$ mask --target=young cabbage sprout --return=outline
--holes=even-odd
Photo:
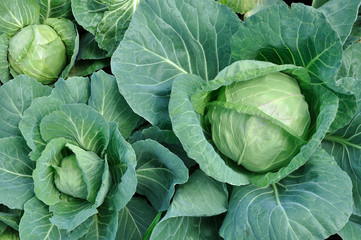
[[[271,73],[247,81],[235,82],[228,86],[224,86],[218,90],[218,96],[216,100],[208,104],[208,110],[207,117],[211,125],[212,139],[214,143],[221,153],[247,169],[254,172],[265,172],[277,170],[282,167],[287,165],[292,158],[299,150],[304,143],[309,125],[311,121],[307,103],[305,100],[295,79],[285,74],[279,73]]]
[[[26,27],[21,30],[9,40],[8,57],[11,73],[14,77],[21,74],[25,74],[36,79],[44,84],[48,84],[56,80],[65,67],[67,63],[66,47],[62,40],[55,30],[47,25],[34,24]]]

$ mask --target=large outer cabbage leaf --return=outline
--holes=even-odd
[[[218,215],[225,212],[227,209],[228,191],[225,184],[219,182],[209,177],[199,170],[196,170],[190,177],[188,182],[180,187],[176,193],[166,215],[164,217],[157,225],[153,231],[150,240],[172,239],[183,240],[188,238],[197,239],[207,239],[216,240],[221,239],[217,233],[222,218],[213,217],[213,215]]]
[[[221,236],[226,240],[241,239],[247,239],[251,240],[262,239],[285,239],[289,240],[304,239],[324,239],[338,231],[344,226],[351,214],[352,210],[352,198],[351,191],[352,185],[350,179],[346,173],[340,169],[332,157],[323,150],[317,150],[305,165],[276,184],[269,185],[262,188],[258,188],[252,185],[242,186],[233,188],[228,210],[227,214],[220,231]]]
[[[195,1],[191,0],[180,1],[172,0],[146,0],[140,2],[128,30],[112,58],[111,64],[112,70],[117,80],[119,89],[133,110],[154,125],[169,126],[168,106],[170,90],[174,79],[180,75],[189,73],[199,75],[206,81],[213,79],[219,71],[231,63],[230,48],[230,39],[239,24],[239,20],[232,10],[214,1],[208,0]]]

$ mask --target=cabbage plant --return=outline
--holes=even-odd
[[[143,120],[132,111],[118,91],[115,78],[101,70],[92,74],[90,78],[72,77],[58,80],[53,87],[45,86],[26,75],[20,75],[0,87],[0,100],[6,103],[0,107],[0,167],[0,202],[6,211],[6,216],[2,216],[0,207],[0,230],[7,234],[13,232],[22,239],[91,239],[95,238],[114,239],[129,239],[143,236],[155,217],[161,217],[161,211],[168,209],[177,184],[185,183],[188,179],[188,170],[180,157],[175,154],[180,144],[172,132],[146,128]],[[142,130],[136,131],[140,124],[144,124]],[[138,215],[146,215],[138,222]],[[164,142],[168,142],[171,151],[166,147]],[[21,213],[16,219],[13,213]],[[12,99],[23,99],[13,103]],[[27,90],[18,91],[19,87]],[[5,231],[10,227],[16,229]]]
[[[135,170],[136,156],[132,146],[124,139],[138,124],[139,119],[126,104],[117,91],[112,90],[115,83],[115,78],[104,72],[99,72],[93,75],[92,88],[88,78],[76,77],[58,81],[52,89],[25,75],[20,75],[0,87],[0,96],[3,100],[11,98],[24,99],[14,105],[1,107],[1,121],[12,123],[13,129],[3,125],[0,138],[0,161],[2,166],[0,202],[10,208],[24,210],[18,227],[20,239],[35,239],[44,237],[66,239],[92,238],[96,236],[113,239],[117,232],[119,211],[126,205],[135,193],[137,182]],[[101,104],[104,98],[114,99],[115,103],[106,108]],[[21,85],[27,91],[17,91]],[[9,185],[8,179],[13,179]],[[6,93],[12,92],[11,96]],[[105,97],[104,92],[108,93]]]
[[[11,1],[7,0],[0,3],[0,13],[2,17],[0,20],[0,43],[1,49],[0,60],[2,67],[0,71],[0,79],[3,83],[18,75],[25,74],[35,79],[44,84],[49,84],[61,77],[65,78],[73,64],[78,51],[79,39],[77,31],[73,22],[65,17],[69,17],[70,4],[65,4],[64,10],[59,12],[53,11],[63,4],[62,2],[47,4],[46,5],[36,0],[23,0]]]
[[[264,1],[253,9],[244,21],[240,20],[232,9],[215,1],[202,0],[198,1],[151,1],[145,0],[140,2],[127,31],[114,54],[111,63],[112,71],[117,79],[119,89],[133,110],[154,125],[162,129],[173,130],[190,158],[197,163],[187,183],[178,189],[165,216],[154,229],[151,239],[160,239],[189,237],[199,239],[324,239],[341,230],[353,214],[357,216],[359,207],[353,208],[353,201],[359,199],[359,193],[352,194],[355,174],[345,170],[332,152],[332,145],[327,149],[319,147],[326,139],[339,140],[340,132],[333,138],[330,134],[348,125],[358,111],[358,97],[353,88],[358,85],[358,78],[349,75],[339,76],[343,53],[343,45],[350,32],[356,17],[360,1],[329,1],[317,9],[300,3],[289,6],[281,1]],[[229,5],[238,1],[221,1]]]

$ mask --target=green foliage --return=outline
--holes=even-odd
[[[361,162],[361,89],[360,0],[313,0],[311,6],[278,0],[1,0],[0,8],[0,239],[9,240],[176,240],[260,239],[264,240],[315,239],[323,240],[336,233],[345,240],[358,239],[361,228]]]

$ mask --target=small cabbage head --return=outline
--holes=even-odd
[[[25,74],[35,79],[44,84],[50,83],[56,80],[65,67],[67,63],[66,47],[61,38],[54,29],[47,25],[29,25],[21,30],[10,39],[8,51],[8,58],[10,66],[10,72],[14,77],[21,74]]]
[[[93,152],[85,150],[72,144],[67,143],[65,148],[63,150],[59,162],[53,162],[52,166],[54,169],[54,183],[58,191],[72,197],[87,200],[90,202],[94,202],[102,183],[102,177],[104,174],[106,162]],[[107,181],[111,181],[109,173]],[[104,190],[106,194],[109,189],[109,185],[108,189]]]
[[[230,85],[219,88],[217,100],[209,103],[207,117],[211,125],[212,139],[217,148],[221,153],[247,169],[254,172],[263,172],[274,171],[288,164],[291,159],[305,142],[307,131],[311,121],[307,103],[301,92],[297,81],[293,78],[285,74],[279,72],[277,73],[271,73],[246,81],[234,82]]]

